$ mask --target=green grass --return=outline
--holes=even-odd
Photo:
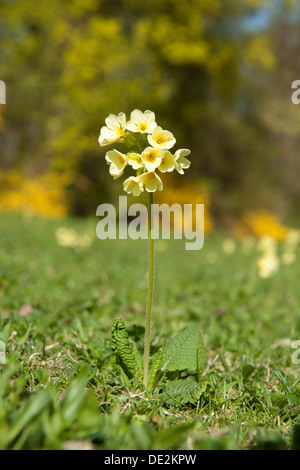
[[[0,449],[67,449],[72,448],[148,450],[187,449],[288,449],[300,447],[300,366],[292,362],[293,349],[290,343],[300,339],[300,271],[299,256],[294,264],[282,267],[274,277],[263,280],[257,276],[256,262],[258,254],[255,246],[250,254],[245,254],[240,241],[234,254],[224,254],[221,243],[227,235],[218,233],[207,238],[201,251],[185,251],[183,241],[165,240],[157,241],[152,340],[152,353],[185,328],[193,325],[201,331],[209,360],[202,376],[206,388],[197,403],[166,399],[165,394],[147,395],[134,391],[123,384],[115,366],[111,352],[111,327],[116,316],[124,320],[131,338],[143,349],[144,319],[147,285],[147,240],[95,240],[89,248],[82,250],[58,246],[54,232],[59,226],[72,227],[82,233],[88,226],[95,230],[97,219],[52,221],[15,215],[1,214],[0,222],[0,339],[6,343],[6,365],[0,365]]]

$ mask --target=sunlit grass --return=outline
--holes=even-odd
[[[207,389],[197,404],[169,404],[161,398],[146,399],[141,395],[135,397],[122,384],[111,362],[110,336],[113,319],[120,316],[126,322],[129,333],[143,350],[145,296],[147,285],[147,240],[113,240],[100,241],[96,237],[83,247],[59,245],[56,234],[58,228],[72,229],[78,235],[96,229],[97,220],[48,220],[7,214],[0,216],[0,339],[6,343],[6,365],[1,365],[0,390],[0,448],[66,448],[73,446],[106,449],[191,449],[216,448],[291,447],[293,426],[299,421],[299,364],[292,363],[292,342],[300,339],[299,247],[295,252],[297,260],[290,264],[281,263],[277,272],[267,279],[260,278],[257,263],[260,253],[256,243],[248,244],[218,232],[206,238],[203,250],[190,252],[185,250],[184,240],[157,240],[155,296],[152,335],[153,352],[182,329],[194,325],[201,331],[208,355],[208,365],[203,375]],[[72,409],[72,396],[80,396]],[[283,247],[278,245],[279,260]]]

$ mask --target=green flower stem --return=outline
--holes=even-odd
[[[150,353],[150,341],[151,331],[152,309],[153,298],[154,282],[154,261],[155,255],[154,236],[153,232],[154,228],[152,225],[152,216],[153,194],[152,192],[149,192],[149,199],[148,220],[149,242],[149,266],[148,289],[146,311],[145,328],[144,351],[144,374],[143,383],[147,388],[149,371]]]

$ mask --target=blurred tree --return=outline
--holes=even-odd
[[[72,188],[73,213],[81,214],[93,212],[102,199],[116,196],[116,185],[111,190],[104,159],[105,149],[100,149],[97,141],[100,128],[109,113],[129,112],[135,108],[154,110],[164,127],[173,131],[180,147],[186,146],[192,149],[192,165],[189,175],[193,178],[203,178],[214,191],[212,207],[219,221],[227,223],[229,214],[236,216],[246,208],[273,203],[268,191],[278,190],[276,164],[288,148],[295,155],[295,139],[291,145],[291,131],[283,140],[280,120],[274,128],[274,115],[270,107],[270,81],[277,81],[276,89],[286,86],[282,69],[291,70],[291,60],[286,57],[291,47],[289,40],[275,40],[283,21],[295,28],[293,49],[298,45],[296,31],[299,26],[295,5],[278,2],[276,7],[267,0],[191,0],[187,3],[176,0],[114,0],[93,0],[65,2],[41,0],[37,7],[32,0],[0,0],[0,76],[7,84],[7,104],[4,110],[0,142],[0,163],[4,168],[19,167],[28,173],[37,173],[49,168],[76,174]],[[271,22],[258,29],[246,27],[245,21],[263,10]],[[291,196],[286,178],[280,187],[287,197]],[[281,99],[281,108],[293,120],[291,109]],[[289,11],[288,20],[282,20],[282,10]],[[272,158],[272,172],[266,172]]]

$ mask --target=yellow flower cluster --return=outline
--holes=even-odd
[[[246,236],[253,236],[259,239],[266,235],[273,238],[278,241],[283,241],[288,233],[289,229],[281,224],[275,216],[264,210],[259,210],[257,211],[250,211],[244,214],[241,220],[237,223],[235,228],[235,232],[237,236],[242,238]]]
[[[12,170],[7,171],[0,171],[0,211],[7,212],[13,211],[25,213],[29,215],[35,215],[45,217],[50,217],[59,218],[66,215],[68,208],[66,203],[65,190],[70,183],[70,176],[63,175],[53,172],[49,172],[41,176],[33,178],[25,178],[22,174]]]
[[[111,114],[104,120],[106,125],[101,128],[98,141],[101,147],[117,143],[123,143],[128,148],[129,152],[123,153],[118,150],[114,149],[107,152],[105,158],[110,167],[109,171],[112,177],[116,179],[122,176],[126,166],[130,166],[136,172],[135,176],[131,176],[126,179],[123,184],[124,191],[135,196],[139,195],[145,190],[149,192],[161,191],[163,188],[163,184],[157,170],[162,173],[171,172],[175,170],[180,174],[184,174],[184,169],[188,169],[191,163],[186,157],[190,154],[190,150],[186,149],[179,149],[174,154],[169,151],[175,145],[176,140],[173,134],[157,125],[154,112],[147,110],[145,112],[135,109],[131,113],[129,122],[123,112],[117,115]]]

